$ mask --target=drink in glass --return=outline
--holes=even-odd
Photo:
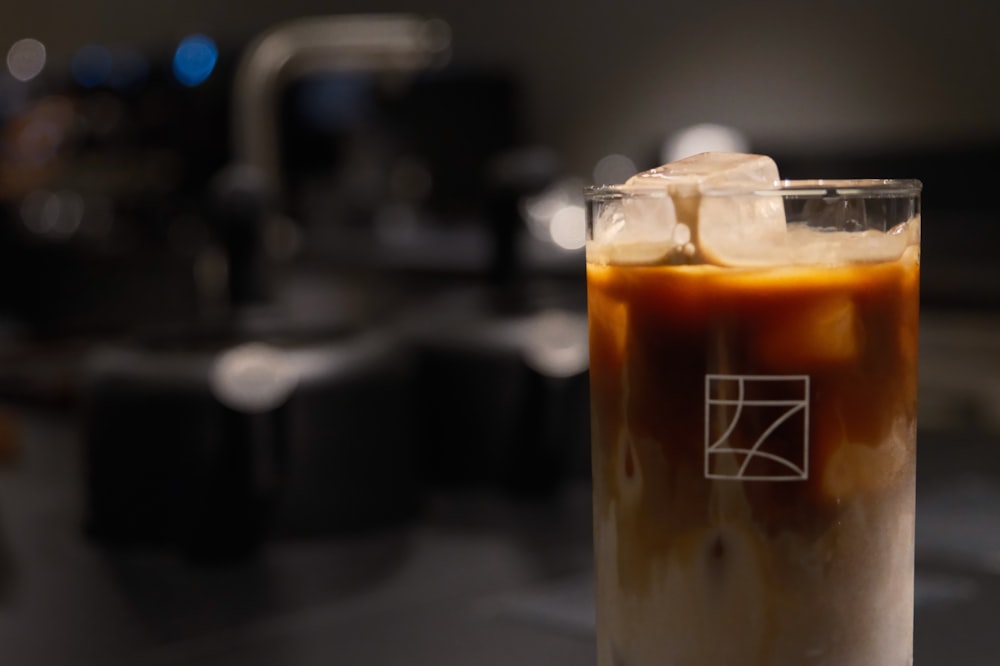
[[[912,663],[914,508],[920,185],[917,181],[779,181],[772,161],[758,156],[709,154],[690,158],[630,180],[626,185],[588,189],[587,279],[589,312],[598,666],[904,666]]]

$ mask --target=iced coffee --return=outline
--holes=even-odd
[[[774,161],[762,156],[705,154],[640,174],[622,186],[594,188],[588,192],[587,276],[590,331],[598,666],[904,666],[912,663],[914,496],[919,253],[919,184],[915,181],[780,181]]]

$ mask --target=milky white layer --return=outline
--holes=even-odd
[[[599,666],[910,666],[912,662],[913,550],[914,519],[913,472],[911,465],[876,495],[860,493],[843,503],[836,519],[821,533],[787,531],[765,536],[756,523],[742,484],[716,483],[710,501],[715,523],[675,537],[676,547],[636,558],[636,552],[618,557],[629,538],[628,530],[657,529],[642,522],[639,487],[625,488],[618,502],[604,503],[597,497],[595,520]],[[643,566],[651,579],[641,594],[630,593],[620,577],[628,566]],[[912,423],[902,423],[880,448],[903,451],[912,446]],[[632,458],[636,469],[625,483],[640,486],[644,481],[639,459]],[[607,458],[599,464],[617,464]]]

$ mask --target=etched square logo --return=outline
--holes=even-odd
[[[751,481],[799,481],[808,479],[809,453],[809,375],[752,375],[708,374],[705,380],[705,448],[704,472],[706,478]]]

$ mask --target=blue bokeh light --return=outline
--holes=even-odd
[[[173,72],[178,81],[184,85],[191,87],[199,85],[208,79],[215,67],[218,57],[218,50],[214,42],[209,37],[199,34],[187,36],[182,40],[176,49],[173,60]]]
[[[366,74],[339,73],[312,77],[304,82],[298,92],[296,101],[303,119],[308,126],[327,132],[345,131],[357,127],[370,115],[372,102],[374,95],[372,78]]]
[[[71,62],[71,70],[73,78],[79,85],[85,88],[93,88],[105,83],[108,79],[112,70],[112,56],[110,50],[102,46],[92,44],[81,47],[74,55]]]

